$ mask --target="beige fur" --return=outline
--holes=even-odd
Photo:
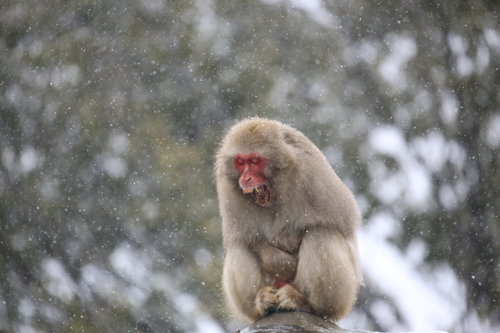
[[[356,299],[358,287],[362,281],[356,243],[356,228],[361,219],[354,197],[337,176],[317,147],[300,132],[279,122],[260,118],[253,118],[241,122],[233,127],[223,140],[216,158],[216,178],[226,255],[223,274],[223,287],[228,307],[235,316],[250,321],[256,321],[274,308],[280,310],[306,311],[334,321],[346,316]],[[250,195],[244,195],[238,183],[238,175],[233,165],[233,156],[237,154],[257,153],[266,159],[267,166],[264,173],[272,188],[274,200],[271,207],[260,207]],[[275,278],[294,281],[279,289],[274,288]]]

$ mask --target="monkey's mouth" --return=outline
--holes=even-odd
[[[263,184],[256,186],[256,187],[243,189],[243,193],[246,194],[250,193],[254,199],[256,203],[262,206],[266,207],[271,205],[272,203],[272,194],[268,186],[264,184]]]

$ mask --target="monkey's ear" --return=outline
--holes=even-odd
[[[287,144],[292,146],[296,146],[298,141],[296,136],[295,136],[291,133],[287,131],[285,132],[283,132],[283,141]]]
[[[296,150],[295,146],[297,142],[295,137],[289,133],[285,132],[283,136],[283,143],[280,148],[280,152],[277,164],[276,165],[278,169],[283,169],[288,167],[297,163],[297,157]]]

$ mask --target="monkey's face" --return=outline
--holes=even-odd
[[[266,207],[271,206],[273,201],[273,197],[270,184],[265,174],[266,166],[266,159],[262,156],[254,153],[246,155],[238,154],[234,156],[233,161],[234,167],[239,177],[239,184],[244,194],[251,194],[257,204]]]

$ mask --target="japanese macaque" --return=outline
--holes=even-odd
[[[228,308],[236,317],[253,322],[273,312],[288,311],[305,311],[332,321],[337,321],[348,313],[356,300],[358,288],[362,280],[357,249],[356,228],[362,219],[353,195],[338,177],[317,147],[300,132],[279,122],[260,118],[253,118],[241,122],[232,127],[222,142],[216,157],[216,179],[226,255],[223,272],[223,287]]]

